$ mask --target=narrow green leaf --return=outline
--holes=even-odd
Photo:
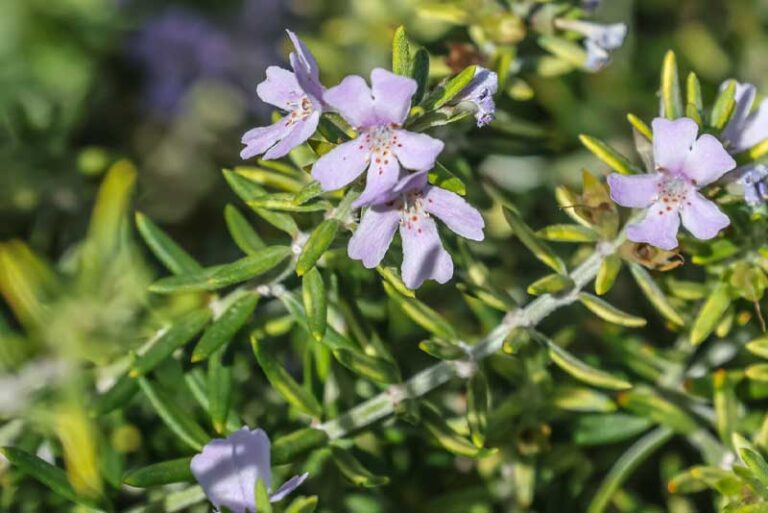
[[[324,446],[329,440],[328,435],[323,431],[311,428],[305,428],[280,437],[276,439],[272,446],[271,454],[273,466],[282,465],[293,462],[297,458],[313,450]]]
[[[254,334],[251,337],[251,343],[253,350],[258,362],[269,382],[284,399],[298,410],[312,417],[320,417],[322,414],[322,408],[315,397],[306,389],[297,383],[290,374],[274,356],[264,347],[264,343],[259,341]]]
[[[304,213],[325,211],[329,210],[332,206],[330,202],[323,200],[316,201],[310,203],[296,204],[294,195],[289,193],[270,193],[247,201],[246,203],[253,211],[266,210],[274,214],[278,211],[298,213]]]
[[[412,100],[414,104],[418,104],[422,100],[427,88],[429,76],[429,54],[425,49],[419,48],[413,57],[411,76],[417,83],[417,90]]]
[[[764,486],[768,487],[768,464],[762,456],[757,452],[747,448],[742,448],[739,452],[741,458],[754,475]]]
[[[560,37],[551,35],[543,35],[538,38],[538,44],[550,53],[561,60],[565,64],[575,67],[583,67],[587,60],[587,53],[581,45],[574,41]]]
[[[471,439],[474,444],[479,448],[484,447],[488,412],[490,404],[490,393],[486,377],[482,370],[474,373],[467,383],[467,421],[470,429]]]
[[[367,469],[348,451],[335,444],[330,446],[331,456],[336,466],[343,475],[356,486],[364,488],[371,488],[385,485],[389,483],[389,478],[385,476],[381,476],[373,474]]]
[[[225,360],[226,346],[219,349],[212,354],[208,361],[208,382],[209,413],[214,430],[218,434],[226,434],[227,419],[229,415],[232,398],[232,368]]]
[[[577,243],[592,242],[597,242],[600,238],[600,234],[591,228],[580,225],[566,224],[558,224],[545,227],[536,232],[537,236],[545,240],[563,242],[573,242]]]
[[[736,81],[730,80],[725,88],[721,91],[713,105],[710,117],[710,126],[716,130],[722,130],[726,125],[730,119],[734,111],[736,104]]]
[[[563,274],[567,274],[567,270],[564,263],[554,252],[551,248],[540,240],[522,219],[517,210],[509,206],[504,206],[504,212],[505,218],[512,229],[520,240],[538,259],[558,273]]]
[[[705,302],[699,311],[693,325],[690,335],[691,344],[697,345],[704,341],[715,329],[719,321],[730,305],[729,288],[728,284],[724,283],[718,283]]]
[[[255,511],[262,513],[272,513],[273,509],[270,501],[269,492],[266,484],[263,479],[259,478],[255,485]]]
[[[736,425],[739,419],[738,405],[734,388],[734,381],[729,375],[728,371],[720,369],[714,372],[712,381],[714,387],[713,400],[715,412],[715,418],[717,431],[721,441],[726,445],[731,442],[736,431]]]
[[[746,349],[759,357],[768,359],[768,336],[763,336],[752,340],[745,345]]]
[[[600,318],[608,322],[627,327],[641,327],[646,325],[647,321],[644,319],[622,311],[606,302],[602,299],[587,293],[581,292],[578,297],[580,302],[592,312]]]
[[[321,195],[325,192],[321,185],[319,181],[313,180],[306,184],[294,197],[293,202],[298,205],[301,205]]]
[[[429,171],[428,178],[429,183],[462,196],[466,195],[466,186],[464,182],[437,160],[433,169]]]
[[[646,418],[624,413],[609,413],[607,414],[595,414],[579,416],[574,419],[574,442],[579,445],[588,446],[596,446],[617,443],[634,437],[645,431],[653,425],[652,421]]]
[[[555,273],[543,277],[530,284],[527,289],[527,292],[532,295],[553,294],[564,292],[571,289],[574,285],[573,281],[569,276],[561,274]]]
[[[309,330],[311,334],[318,342],[324,339],[327,327],[327,301],[325,284],[319,271],[316,267],[312,267],[304,276],[302,282],[302,295],[304,307],[308,320]]]
[[[195,421],[195,420],[179,407],[175,398],[169,395],[159,388],[143,377],[139,377],[138,381],[142,391],[149,400],[153,407],[160,417],[174,434],[182,441],[197,451],[200,451],[205,444],[209,441],[209,437],[206,433]]]
[[[552,341],[545,337],[537,337],[543,339],[548,348],[550,357],[555,364],[566,373],[583,382],[595,386],[615,390],[625,390],[631,388],[632,384],[622,379],[588,365]]]
[[[225,208],[224,215],[225,219],[230,235],[237,246],[245,253],[249,255],[255,254],[260,250],[264,248],[265,244],[256,231],[241,212],[233,205],[227,204]]]
[[[296,269],[297,274],[301,276],[314,266],[317,261],[325,252],[329,248],[336,236],[339,226],[339,222],[335,219],[325,219],[312,233],[305,244],[298,258]]]
[[[292,294],[282,294],[279,298],[291,315],[307,333],[311,335],[308,318],[305,313],[302,303]],[[348,338],[337,331],[331,326],[328,326],[324,337],[321,342],[331,350],[335,350],[340,348],[355,350],[360,348]]]
[[[592,388],[578,386],[564,385],[566,386],[557,386],[552,396],[552,402],[555,407],[565,411],[576,412],[599,413],[607,413],[615,411],[617,407],[613,400],[607,395]]]
[[[144,375],[151,371],[166,359],[171,356],[174,351],[189,342],[194,336],[198,334],[209,321],[211,316],[211,311],[207,307],[189,312],[176,320],[172,326],[159,336],[147,351],[136,359],[129,374],[133,378]]]
[[[686,107],[686,114],[689,118],[694,119],[700,127],[702,123],[703,102],[700,83],[698,77],[694,72],[689,72],[686,82],[686,98],[687,102]]]
[[[649,141],[652,141],[652,131],[650,127],[641,119],[635,115],[630,113],[626,116],[631,125],[643,136]]]
[[[332,352],[337,360],[345,367],[361,376],[376,382],[388,384],[398,383],[402,380],[398,367],[393,363],[384,359],[371,356],[353,350],[345,349],[337,349]]]
[[[658,286],[646,269],[636,263],[630,263],[630,270],[635,280],[646,297],[662,316],[677,326],[684,326],[685,322],[681,315],[674,308],[665,294]]]
[[[180,292],[201,291],[212,291],[245,281],[267,272],[277,266],[291,254],[290,246],[271,246],[262,249],[255,253],[230,263],[207,269],[202,272],[163,278],[150,285],[149,290],[156,293],[167,294]]]
[[[188,482],[196,482],[190,468],[192,458],[186,457],[162,462],[128,472],[123,478],[123,482],[130,486],[141,488],[145,488],[173,483]]]
[[[768,382],[768,364],[764,363],[758,364],[753,364],[749,366],[745,369],[745,373],[748,378],[755,381],[764,382]]]
[[[672,120],[679,118],[683,116],[683,106],[680,88],[678,68],[674,52],[670,50],[666,54],[663,63],[661,78],[661,91],[663,116]]]
[[[56,494],[70,501],[90,507],[97,507],[97,503],[92,499],[86,498],[78,495],[70,484],[65,471],[41,459],[34,455],[20,449],[12,447],[3,447],[0,452],[10,463],[21,471],[43,484]]]
[[[458,95],[465,87],[467,87],[474,77],[476,72],[476,66],[472,65],[467,67],[459,73],[436,87],[434,91],[425,98],[422,104],[423,108],[427,111],[438,109],[445,105]]]
[[[619,404],[624,408],[638,415],[652,419],[656,422],[668,426],[681,434],[691,434],[700,429],[698,421],[693,418],[675,404],[660,396],[654,391],[644,387],[637,387],[632,390],[623,392],[618,397]]]
[[[317,507],[318,501],[317,496],[313,496],[309,497],[300,497],[293,500],[290,505],[286,508],[285,513],[313,513]]]
[[[613,286],[622,266],[622,260],[618,255],[612,254],[603,259],[600,265],[595,281],[595,293],[599,295],[603,295],[609,291]]]
[[[465,438],[460,435],[448,425],[443,415],[433,406],[429,402],[423,401],[421,410],[422,422],[429,432],[442,447],[454,454],[471,458],[482,458],[495,453],[495,449],[491,450],[487,449],[479,448]]]
[[[592,153],[605,164],[618,173],[626,175],[642,173],[642,171],[631,163],[628,159],[612,148],[611,146],[599,139],[588,135],[583,134],[578,137],[582,144]]]
[[[140,212],[137,212],[135,216],[137,228],[142,237],[152,252],[172,273],[177,275],[191,273],[201,270],[200,264],[177,244],[150,219]]]
[[[266,191],[262,187],[238,173],[230,170],[224,170],[223,172],[225,179],[236,194],[245,202],[255,200],[265,195]],[[252,208],[253,211],[273,226],[295,238],[299,233],[299,228],[295,221],[290,215],[279,212],[272,212],[263,208]]]
[[[126,374],[121,376],[107,391],[97,397],[92,411],[97,415],[104,415],[113,411],[118,408],[125,407],[130,400],[135,396],[139,389],[138,384],[135,379]]]
[[[447,340],[453,340],[457,339],[457,335],[450,323],[434,310],[422,302],[417,299],[404,297],[399,293],[388,283],[384,282],[384,288],[388,296],[405,312],[408,317],[421,327],[440,338]]]
[[[768,154],[768,137],[750,148],[739,153],[734,156],[738,166],[746,165],[762,159]]]
[[[380,265],[376,267],[377,272],[400,294],[408,298],[415,298],[415,292],[407,287],[402,280],[397,269],[387,266]]]
[[[458,345],[454,343],[435,338],[420,342],[419,347],[421,350],[434,357],[443,360],[457,360],[467,356],[466,351]]]
[[[411,65],[411,52],[410,45],[404,26],[400,25],[396,30],[393,37],[392,60],[392,69],[393,73],[404,76],[410,76]]]
[[[206,329],[193,351],[191,359],[193,363],[205,360],[218,349],[232,340],[236,334],[250,319],[259,301],[259,295],[250,292],[244,294],[229,305]]]

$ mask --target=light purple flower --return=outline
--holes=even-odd
[[[478,65],[473,79],[450,103],[459,105],[465,103],[471,104],[474,110],[478,128],[482,127],[493,121],[495,114],[495,105],[493,96],[496,94],[498,87],[498,77],[496,73]]]
[[[242,143],[247,146],[241,151],[241,158],[247,159],[264,153],[264,159],[275,159],[283,157],[295,147],[305,142],[315,131],[324,108],[322,97],[324,89],[319,80],[319,69],[313,56],[300,39],[292,31],[287,31],[295,49],[289,56],[293,72],[274,66],[268,67],[266,71],[267,78],[257,86],[257,94],[263,101],[289,113],[271,126],[251,129],[242,136]]]
[[[584,44],[586,52],[585,68],[590,71],[599,71],[607,65],[610,59],[610,52],[618,49],[623,45],[627,32],[627,26],[623,23],[605,25],[581,20],[558,18],[555,22],[556,27],[583,35],[585,39]]]
[[[255,502],[255,488],[257,480],[261,479],[270,491],[270,502],[280,501],[302,484],[308,477],[307,473],[293,477],[287,481],[275,492],[271,493],[272,478],[270,452],[270,440],[264,431],[260,429],[252,430],[244,427],[224,439],[215,439],[210,442],[191,460],[191,471],[204,490],[209,500],[217,510],[224,507],[234,513],[257,513]]]
[[[418,288],[426,279],[433,279],[440,283],[446,283],[453,275],[453,261],[442,245],[433,216],[439,218],[454,232],[466,238],[478,241],[483,240],[484,220],[478,211],[455,193],[427,184],[426,171],[408,175],[396,184],[389,193],[380,195],[365,212],[358,227],[349,243],[348,252],[351,259],[361,260],[365,268],[374,268],[381,262],[387,251],[398,226],[403,246],[403,260],[401,272],[405,285],[412,289]]]
[[[408,131],[401,128],[408,115],[412,97],[418,86],[413,79],[397,75],[377,67],[371,74],[371,88],[362,77],[354,75],[346,77],[340,84],[327,90],[323,96],[325,102],[339,113],[360,134],[356,138],[340,145],[316,161],[312,169],[312,176],[319,181],[324,190],[334,190],[346,186],[354,180],[367,168],[366,187],[354,206],[365,205],[393,187],[400,177],[401,168],[419,171],[431,170],[444,146],[442,142],[427,135]]]
[[[627,235],[630,241],[647,243],[669,251],[677,246],[677,234],[681,219],[684,226],[696,237],[704,240],[713,238],[730,223],[729,218],[722,213],[715,204],[699,193],[699,189],[714,182],[727,172],[735,167],[735,162],[715,137],[705,134],[697,139],[698,125],[691,119],[683,118],[672,121],[657,117],[653,122],[653,148],[656,172],[638,175],[611,174],[608,178],[611,198],[620,205],[633,208],[648,208],[644,219],[627,227]]]
[[[758,205],[764,202],[768,199],[768,183],[765,182],[768,178],[768,166],[760,164],[745,167],[740,178],[740,181],[744,189],[745,201],[751,205]]]

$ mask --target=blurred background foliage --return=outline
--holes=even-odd
[[[271,112],[258,102],[254,91],[268,65],[286,62],[285,26],[299,32],[319,60],[324,84],[333,85],[348,73],[362,74],[389,62],[394,28],[404,23],[411,37],[429,50],[435,79],[449,74],[458,61],[483,57],[464,54],[466,42],[488,40],[528,44],[524,26],[500,16],[497,0],[188,0],[2,0],[0,8],[0,289],[5,299],[0,320],[0,430],[0,442],[20,438],[19,416],[36,428],[20,444],[43,455],[52,453],[40,440],[55,439],[64,460],[77,459],[80,474],[69,479],[83,496],[102,490],[104,475],[118,483],[125,465],[171,459],[181,449],[147,407],[94,421],[87,416],[90,389],[104,390],[127,364],[126,351],[136,349],[168,318],[195,307],[200,297],[148,297],[146,287],[161,271],[136,239],[132,211],[137,208],[162,226],[204,265],[230,260],[239,254],[227,235],[221,212],[234,198],[219,170],[239,164],[239,136],[249,127],[266,123]],[[710,103],[723,79],[734,77],[766,90],[768,79],[768,1],[762,0],[605,0],[594,16],[598,21],[627,23],[630,36],[606,69],[598,73],[547,73],[525,62],[511,74],[497,100],[499,119],[480,135],[469,120],[440,134],[467,173],[501,188],[536,227],[565,219],[551,197],[555,185],[580,183],[582,167],[608,171],[579,144],[579,133],[594,134],[631,154],[631,131],[625,117],[629,111],[647,120],[657,114],[658,69],[666,50],[675,49],[682,69],[696,71]],[[321,495],[321,511],[373,513],[397,511],[485,512],[526,510],[555,511],[585,490],[593,491],[613,461],[626,450],[625,438],[649,428],[640,416],[635,432],[610,433],[598,441],[590,440],[595,417],[562,415],[549,401],[571,411],[592,400],[590,411],[609,411],[633,399],[622,394],[610,397],[567,386],[542,373],[543,363],[532,358],[523,370],[503,359],[492,359],[498,387],[521,384],[521,373],[542,379],[498,399],[493,427],[511,425],[515,435],[499,444],[512,457],[492,456],[477,465],[421,442],[408,428],[380,427],[378,437],[363,435],[356,443],[371,455],[370,466],[391,476],[390,486],[370,492],[357,492],[330,471],[322,475],[323,453],[306,464],[318,476],[309,489]],[[654,348],[676,350],[661,321],[626,342],[625,332],[569,310],[549,319],[541,329],[589,347],[593,337],[607,352],[595,361],[627,365],[639,374],[654,377],[666,367]],[[712,500],[700,495],[690,499],[669,495],[666,481],[700,460],[689,445],[675,444],[645,464],[611,502],[612,511],[712,511]],[[252,358],[235,361],[236,401],[243,406],[243,418],[277,430],[285,426],[261,415],[281,402],[262,379],[251,383]],[[360,308],[386,325],[396,353],[413,357],[404,367],[406,377],[428,364],[428,357],[412,349],[424,333],[401,315],[386,316],[387,305],[362,295]],[[476,249],[505,272],[491,272],[501,288],[516,291],[521,300],[531,276],[542,270],[516,243]],[[35,485],[0,470],[4,511],[67,511],[62,500],[41,496]],[[468,332],[491,328],[497,317],[469,316],[455,287],[429,287],[419,296]],[[627,311],[652,313],[625,276],[614,297]],[[766,392],[752,387],[740,392],[759,402],[744,422],[753,433],[759,429]],[[725,344],[699,357],[705,370],[727,361],[735,349]],[[500,210],[485,211],[492,240],[510,235]],[[72,366],[90,370],[55,394],[45,392],[44,385],[62,380]],[[169,362],[161,378],[172,390],[183,369]],[[277,315],[265,329],[276,336],[284,335]],[[39,396],[34,408],[20,414],[32,394]],[[742,341],[758,334],[750,324],[741,336]],[[365,284],[367,274],[358,266],[355,277]],[[546,461],[535,480],[534,461]],[[711,391],[711,381],[691,384]],[[523,402],[539,405],[522,411]],[[265,229],[265,239],[279,236]],[[141,435],[158,432],[150,441]]]

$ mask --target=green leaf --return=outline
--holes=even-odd
[[[649,418],[660,424],[668,426],[681,434],[691,434],[700,429],[698,421],[693,418],[675,404],[657,394],[653,390],[643,387],[637,387],[632,390],[621,393],[618,398],[619,404],[626,409],[640,416]]]
[[[398,367],[393,363],[387,360],[367,355],[354,350],[346,349],[337,349],[332,352],[336,359],[345,367],[361,376],[376,382],[388,384],[398,383],[402,380]]]
[[[583,67],[587,59],[587,53],[582,46],[575,42],[561,37],[550,35],[543,35],[538,38],[538,45],[556,57],[568,64],[575,67]]]
[[[389,478],[385,476],[381,476],[373,474],[367,469],[348,451],[333,443],[330,448],[332,458],[339,471],[350,481],[356,486],[364,488],[371,488],[385,485],[389,483]]]
[[[105,392],[97,397],[93,408],[93,412],[98,415],[104,415],[124,406],[132,399],[139,390],[139,386],[135,379],[126,374],[119,377],[117,381]]]
[[[758,364],[753,364],[749,366],[745,369],[745,373],[748,378],[755,381],[764,382],[768,382],[768,364],[764,363]]]
[[[317,212],[330,210],[331,206],[330,202],[323,200],[317,201],[312,203],[296,204],[294,195],[289,193],[270,193],[247,201],[246,204],[255,211],[266,210],[274,214],[272,211],[281,211],[299,213]]]
[[[251,201],[259,198],[265,195],[266,191],[259,185],[238,173],[230,170],[224,170],[223,172],[226,180],[235,193],[245,202]],[[253,211],[273,226],[295,238],[300,231],[295,221],[290,215],[279,212],[272,212],[263,208],[257,208],[252,207]]]
[[[294,197],[293,202],[298,205],[301,205],[323,194],[325,191],[320,183],[316,180],[312,180],[312,181],[306,184]]]
[[[491,450],[487,449],[479,448],[465,438],[460,435],[448,425],[443,415],[433,406],[429,402],[423,401],[421,410],[422,420],[424,425],[430,433],[441,446],[450,452],[457,455],[472,458],[482,458],[495,453],[495,449]]]
[[[600,234],[591,228],[580,225],[566,224],[558,224],[545,227],[535,233],[539,238],[550,241],[583,243],[586,242],[597,242],[600,238]]]
[[[255,485],[255,511],[262,513],[272,513],[273,509],[270,501],[269,492],[266,484],[263,479],[259,478]]]
[[[272,464],[276,466],[293,462],[297,458],[305,454],[310,451],[325,446],[329,440],[328,435],[322,430],[310,428],[305,428],[277,438],[273,444],[271,452]]]
[[[763,336],[753,340],[746,344],[745,348],[757,356],[768,359],[768,336]]]
[[[231,341],[236,334],[250,319],[259,301],[259,296],[249,291],[235,300],[207,327],[200,340],[193,350],[191,361],[195,363],[206,359],[218,349]]]
[[[466,195],[466,186],[464,182],[437,160],[432,170],[429,171],[428,178],[429,183],[462,196]]]
[[[555,407],[564,411],[577,412],[595,412],[604,413],[616,411],[616,405],[612,399],[603,393],[587,387],[565,385],[557,387],[552,396],[552,402]]]
[[[741,458],[754,475],[764,486],[768,487],[768,464],[760,454],[748,448],[743,448],[738,452]]]
[[[138,377],[139,385],[157,413],[173,433],[182,441],[197,451],[202,450],[203,446],[209,441],[209,437],[203,429],[188,414],[179,407],[176,399],[154,385],[144,377]]]
[[[423,328],[438,337],[447,340],[453,340],[457,339],[457,335],[450,323],[449,323],[434,310],[417,299],[404,297],[393,288],[388,282],[383,282],[384,288],[387,294],[406,314],[410,319]]]
[[[512,207],[504,205],[504,214],[508,223],[521,242],[542,262],[558,273],[563,274],[567,274],[567,270],[564,263],[554,252],[551,248],[540,240],[522,219],[517,210]]]
[[[737,83],[733,80],[729,80],[726,87],[721,91],[713,105],[710,117],[710,126],[716,130],[722,130],[726,125],[730,119],[734,111],[736,104],[736,89]]]
[[[622,260],[618,255],[612,254],[604,258],[600,265],[595,281],[595,293],[599,295],[603,295],[609,291],[613,286],[622,266]]]
[[[555,273],[543,277],[530,284],[527,289],[527,292],[532,295],[555,294],[570,290],[574,286],[574,282],[569,276],[561,274]]]
[[[255,253],[230,263],[207,269],[202,272],[162,278],[150,285],[149,290],[156,293],[167,294],[180,292],[199,291],[212,291],[245,281],[267,272],[277,266],[291,254],[291,248],[286,246],[271,246],[262,249]]]
[[[150,219],[140,212],[135,214],[136,224],[140,234],[154,255],[174,274],[178,275],[196,272],[201,270],[200,264],[177,244]]]
[[[611,146],[599,139],[588,135],[583,134],[578,137],[582,144],[599,159],[615,171],[621,174],[626,175],[642,173],[642,170],[633,165],[629,160],[611,147]]]
[[[578,295],[579,301],[593,313],[603,320],[619,325],[629,327],[641,327],[646,325],[647,321],[644,319],[622,311],[600,298],[584,292]]]
[[[763,159],[768,153],[768,137],[750,148],[739,153],[734,156],[738,166],[746,165]]]
[[[456,360],[464,358],[467,356],[466,351],[457,344],[439,339],[434,338],[420,342],[419,347],[421,350],[434,357],[443,360]]]
[[[422,99],[427,88],[429,76],[429,54],[425,49],[419,48],[413,57],[411,76],[417,83],[417,90],[412,100],[414,104],[419,103]]]
[[[645,431],[653,425],[652,421],[646,418],[624,413],[609,413],[607,414],[594,414],[579,416],[574,419],[574,442],[579,445],[588,446],[596,446],[617,443],[634,437]]]
[[[313,496],[309,497],[300,497],[293,500],[290,505],[286,508],[285,513],[313,513],[317,507],[318,501],[317,496]]]
[[[674,52],[670,50],[666,54],[663,63],[661,78],[661,92],[663,116],[672,120],[679,118],[683,116],[683,106],[680,88],[678,68]]]
[[[43,484],[56,494],[70,501],[90,507],[97,507],[97,503],[92,499],[79,496],[69,482],[66,473],[61,469],[27,452],[17,448],[11,447],[3,447],[0,452],[10,463],[21,471]]]
[[[721,441],[726,445],[731,442],[736,431],[736,425],[739,419],[738,403],[735,394],[735,381],[725,369],[719,369],[714,372],[712,381],[714,389],[713,398],[716,426]]]
[[[335,219],[325,219],[312,233],[305,244],[298,258],[296,269],[297,274],[301,276],[314,266],[317,261],[325,252],[329,248],[336,236],[339,226],[339,222]]]
[[[490,396],[488,384],[485,374],[477,370],[469,380],[467,384],[467,421],[470,429],[471,441],[479,448],[484,447],[488,412],[490,404]]]
[[[173,483],[188,482],[196,482],[190,468],[191,462],[191,457],[186,457],[162,462],[128,472],[123,478],[123,482],[130,486],[141,488],[145,488]]]
[[[284,399],[298,410],[312,417],[320,417],[322,414],[322,408],[315,397],[305,388],[298,384],[290,374],[274,356],[264,347],[264,343],[259,341],[255,335],[251,335],[251,343],[253,350],[258,362],[269,382]]]
[[[302,295],[304,307],[307,316],[310,334],[319,342],[322,341],[325,336],[327,328],[327,301],[325,284],[321,275],[317,268],[313,267],[304,275],[302,282]]]
[[[412,66],[412,62],[410,44],[406,34],[405,28],[401,25],[396,30],[393,37],[392,60],[392,69],[393,73],[404,76],[410,76],[410,71]]]
[[[476,66],[472,65],[467,67],[459,73],[438,86],[426,97],[422,103],[423,108],[427,111],[438,109],[445,105],[458,95],[474,78],[476,71]]]
[[[237,246],[245,253],[252,256],[265,247],[265,243],[241,212],[233,205],[227,204],[225,208],[224,215],[225,219],[230,235]]]
[[[407,287],[400,276],[398,271],[396,268],[382,265],[380,265],[375,268],[382,278],[383,278],[400,294],[408,298],[415,298],[415,292]]]
[[[630,113],[626,116],[631,125],[643,136],[649,141],[652,141],[652,131],[650,127],[641,119],[635,115]]]
[[[189,342],[194,336],[198,334],[209,321],[211,317],[211,311],[207,307],[190,311],[175,321],[173,325],[159,336],[144,354],[140,355],[134,362],[129,375],[134,378],[147,374],[154,369],[167,358],[171,356],[174,351]]]
[[[687,100],[686,109],[686,116],[695,120],[699,126],[702,126],[702,121],[703,103],[700,83],[698,78],[694,72],[690,72],[687,78],[686,85],[686,96]]]
[[[729,288],[728,284],[720,282],[716,285],[699,311],[693,325],[690,335],[691,344],[697,345],[704,341],[715,329],[719,321],[730,305]]]
[[[637,263],[630,263],[630,270],[635,280],[646,297],[662,316],[677,326],[684,326],[685,321],[672,305],[667,297],[650,275],[647,270]]]
[[[208,361],[208,384],[209,412],[214,430],[218,434],[226,434],[226,428],[232,400],[232,390],[233,382],[231,365],[224,361],[227,347],[223,347],[213,353]]]
[[[632,384],[620,378],[614,376],[604,371],[591,367],[552,341],[545,337],[536,337],[544,341],[548,347],[549,355],[553,362],[562,370],[580,381],[595,386],[615,390],[625,390],[631,388]]]

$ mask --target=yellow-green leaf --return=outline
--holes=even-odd
[[[670,50],[666,54],[663,62],[661,78],[661,93],[663,112],[664,117],[673,120],[683,116],[683,103],[680,88],[678,68],[674,52]]]
[[[645,319],[626,313],[601,299],[588,293],[581,292],[578,297],[580,302],[596,315],[606,321],[619,325],[629,327],[640,327],[645,326],[647,322]]]
[[[507,221],[510,226],[520,240],[538,259],[558,273],[563,274],[567,274],[567,270],[564,263],[554,252],[550,247],[541,241],[522,219],[517,210],[510,206],[504,206],[504,214]]]

